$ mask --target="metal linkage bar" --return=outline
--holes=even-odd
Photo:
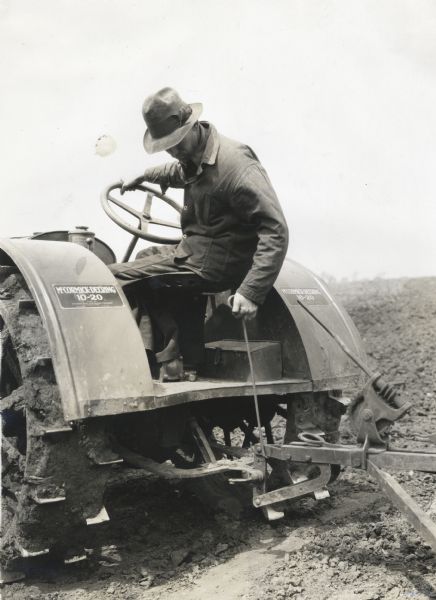
[[[425,451],[418,452],[414,451],[392,450],[388,450],[383,452],[373,454],[369,450],[368,457],[372,464],[380,468],[385,468],[391,470],[407,471],[412,470],[421,472],[436,473],[436,450],[427,452]]]
[[[204,459],[206,463],[217,463],[216,458],[203,431],[195,418],[192,418],[190,422],[191,427],[194,438]]]
[[[256,469],[236,461],[220,460],[213,463],[208,463],[203,466],[190,469],[177,468],[166,463],[159,463],[134,452],[117,443],[116,450],[123,458],[126,463],[142,469],[148,473],[157,475],[165,479],[173,480],[190,479],[215,475],[219,473],[224,473],[229,475],[233,473],[237,474],[245,479],[255,482],[263,479],[263,473]]]
[[[250,344],[246,324],[245,317],[242,320],[242,325],[247,352],[248,359],[249,363],[254,402],[257,424],[258,428],[259,442],[261,450],[263,455],[265,455],[264,450],[264,442],[262,429],[262,425],[260,415],[258,398],[256,385],[256,381],[252,358]]]
[[[362,447],[358,446],[347,446],[327,447],[304,444],[298,443],[286,445],[265,445],[265,454],[267,458],[274,458],[280,460],[291,460],[295,462],[329,464],[335,464],[357,468],[364,468],[366,455]]]
[[[306,479],[298,483],[260,494],[254,495],[253,501],[254,507],[262,507],[271,504],[297,498],[304,496],[304,495],[316,492],[324,488],[327,484],[331,476],[331,469],[328,465],[319,466],[320,475],[313,479]]]
[[[265,456],[282,460],[292,460],[296,462],[330,464],[366,469],[368,460],[378,467],[393,470],[413,470],[423,472],[436,473],[436,451],[413,451],[368,449],[363,446],[347,446],[343,445],[331,446],[316,446],[297,442],[284,446],[265,444]]]
[[[418,505],[407,493],[397,481],[389,474],[380,469],[370,460],[368,462],[368,472],[378,483],[385,494],[407,519],[416,530],[426,541],[436,553],[436,524]]]

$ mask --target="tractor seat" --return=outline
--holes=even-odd
[[[177,326],[180,349],[182,355],[185,368],[196,371],[199,365],[203,362],[205,350],[204,345],[204,326],[208,300],[213,310],[215,309],[215,294],[227,290],[232,287],[230,283],[223,282],[217,283],[206,280],[191,271],[177,271],[153,275],[145,278],[143,283],[162,300],[166,297],[164,304],[173,315]]]
[[[195,273],[191,271],[181,271],[177,272],[172,272],[155,275],[151,275],[144,280],[152,289],[173,288],[179,288],[185,290],[192,290],[193,292],[212,293],[216,293],[230,289],[232,286],[229,282],[225,282],[215,283],[216,282],[206,280]]]

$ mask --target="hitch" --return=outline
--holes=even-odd
[[[270,492],[255,486],[253,502],[256,507],[271,502],[276,502],[305,495],[325,485],[325,469],[335,465],[366,470],[378,483],[382,491],[407,519],[432,548],[436,553],[436,523],[427,515],[404,489],[385,469],[396,471],[416,471],[436,474],[436,449],[421,451],[409,451],[390,447],[388,435],[390,426],[409,409],[410,403],[400,403],[397,399],[395,407],[384,402],[374,388],[374,381],[370,380],[361,393],[351,405],[349,414],[351,423],[357,433],[358,445],[331,444],[325,441],[322,433],[309,431],[298,434],[299,440],[285,445],[264,444],[265,461],[273,464],[278,462],[284,465],[290,461],[303,466],[317,465],[320,474],[315,478],[300,484],[287,486]],[[264,457],[257,455],[258,463]],[[257,469],[261,470],[262,466],[258,464]]]
[[[381,449],[362,445],[353,446],[349,445],[333,444],[324,445],[320,442],[294,442],[283,446],[266,444],[265,449],[266,459],[273,459],[281,461],[290,461],[307,465],[316,464],[324,466],[338,465],[362,469],[366,470],[378,483],[382,491],[389,499],[403,514],[417,531],[436,552],[436,524],[418,505],[397,481],[388,473],[384,469],[399,471],[411,470],[429,473],[436,473],[436,449],[425,452]],[[255,494],[254,504],[260,506],[259,499],[268,498],[273,494],[276,502],[291,498],[288,490],[299,486],[292,485],[259,496]],[[318,477],[311,482],[314,487],[318,482]],[[311,490],[301,489],[303,493]],[[303,494],[295,494],[295,498]]]
[[[262,453],[258,452],[255,457],[255,465],[257,470],[266,472],[267,463],[285,473],[287,464],[291,461],[294,465],[299,463],[307,469],[312,465],[317,467],[319,476],[296,483],[290,480],[289,485],[273,491],[266,491],[266,481],[257,484],[253,489],[253,505],[262,506],[311,493],[317,498],[321,497],[326,483],[327,471],[334,465],[364,469],[376,480],[382,491],[433,549],[436,553],[436,524],[419,506],[397,481],[383,469],[404,471],[409,470],[436,474],[436,448],[424,451],[408,451],[392,448],[389,443],[390,427],[410,409],[411,403],[397,397],[395,389],[383,380],[379,373],[373,373],[370,369],[359,357],[352,353],[342,340],[323,323],[299,298],[298,303],[338,344],[341,348],[369,377],[367,384],[352,402],[348,411],[351,424],[357,436],[357,445],[346,445],[327,443],[321,431],[303,431],[298,436],[300,440],[284,445],[264,444]],[[427,441],[434,440],[433,435]]]
[[[298,435],[299,440],[285,445],[264,444],[264,457],[258,453],[256,457],[256,469],[262,470],[262,460],[274,466],[279,463],[281,471],[286,471],[286,463],[299,464],[305,469],[317,465],[318,476],[299,483],[289,481],[290,485],[270,492],[266,491],[265,482],[253,488],[253,505],[260,506],[302,496],[312,493],[319,499],[329,478],[326,469],[330,471],[333,465],[356,468],[366,470],[378,483],[382,491],[407,519],[432,548],[436,553],[436,523],[427,515],[404,489],[385,469],[396,471],[416,471],[436,474],[436,449],[421,451],[409,451],[389,447],[389,430],[393,423],[404,415],[410,407],[410,402],[402,402],[389,391],[386,395],[386,383],[380,387],[380,375],[373,375],[362,391],[351,404],[349,410],[350,421],[357,435],[357,445],[329,444],[323,437],[323,432],[315,431],[304,431]]]

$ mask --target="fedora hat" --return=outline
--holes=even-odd
[[[143,104],[142,113],[147,126],[143,141],[144,148],[149,153],[153,153],[166,150],[178,144],[188,132],[196,122],[202,111],[203,107],[201,103],[186,104],[174,89],[167,87],[146,98]]]

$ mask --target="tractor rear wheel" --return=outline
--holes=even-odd
[[[0,551],[3,567],[9,568],[19,557],[26,558],[51,553],[70,561],[84,555],[82,542],[87,517],[99,513],[106,475],[105,470],[90,463],[80,439],[80,430],[71,428],[64,421],[58,389],[52,365],[47,335],[34,301],[22,277],[14,267],[0,267],[0,402],[2,422],[2,514]]]

